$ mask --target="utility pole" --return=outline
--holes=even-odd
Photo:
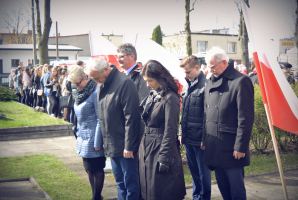
[[[36,47],[36,40],[35,31],[35,27],[34,12],[34,0],[32,0],[32,32],[33,48],[33,52],[34,66],[37,64],[37,60]]]
[[[58,23],[56,20],[56,60],[58,60],[59,56],[58,43]]]

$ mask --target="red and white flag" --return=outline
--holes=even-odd
[[[109,41],[105,38],[101,36],[99,32],[89,31],[89,39],[91,58],[100,57],[106,60],[110,65],[112,64],[116,66],[118,70],[120,70],[120,66],[117,60],[117,54],[118,54],[116,50],[117,48],[113,43]]]
[[[250,41],[253,47],[253,52],[254,62],[257,69],[257,74],[261,91],[264,104],[268,104],[270,112],[268,113],[272,123],[272,125],[292,133],[298,134],[298,99],[296,95],[287,80],[277,61],[276,56],[271,53],[270,44],[270,38],[266,38],[266,30],[262,30],[256,25],[263,22],[257,21],[262,19],[263,13],[259,13],[260,18],[259,16],[258,20],[253,21],[253,19],[249,17],[259,15],[255,11],[252,15],[250,10],[247,6],[245,2],[242,0],[242,9]]]

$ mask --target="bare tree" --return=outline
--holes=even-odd
[[[239,28],[238,40],[240,41],[241,55],[242,64],[244,64],[248,69],[249,65],[249,60],[248,43],[248,35],[244,19],[243,12],[240,5],[240,2],[234,1],[236,4],[240,13],[240,17]],[[249,6],[249,2],[248,0],[244,0],[245,4],[246,2],[247,6]]]
[[[192,6],[192,8],[190,11],[190,0],[185,0],[186,19],[185,26],[185,31],[187,36],[186,43],[186,49],[187,47],[186,51],[188,55],[192,55],[191,38],[190,22],[189,19],[189,13],[194,10],[194,4],[195,4],[197,0],[195,0]]]
[[[51,0],[45,0],[44,9],[44,26],[43,31],[42,33],[41,26],[40,17],[39,0],[35,0],[36,9],[37,13],[36,22],[37,33],[38,43],[38,47],[40,62],[40,64],[47,64],[49,63],[48,48],[48,42],[52,21],[50,15],[50,6]]]
[[[295,24],[295,36],[294,34],[296,46],[298,49],[298,0],[296,0],[296,10],[295,15],[296,13]],[[297,56],[298,58],[298,55]]]
[[[2,23],[2,27],[6,29],[8,34],[6,34],[6,37],[2,39],[4,39],[4,43],[16,44],[29,43],[30,43],[31,39],[30,35],[27,35],[25,32],[26,28],[30,26],[31,22],[27,20],[21,9],[17,10],[19,11],[13,10],[11,10],[10,13],[6,12],[2,15],[4,15],[4,19]],[[25,38],[26,39],[22,40],[24,36]]]

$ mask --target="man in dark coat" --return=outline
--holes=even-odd
[[[189,168],[193,178],[193,200],[209,200],[211,197],[211,173],[207,166],[203,164],[204,152],[204,148],[205,148],[202,144],[204,112],[204,96],[205,86],[207,81],[204,75],[200,70],[200,67],[198,59],[196,56],[189,56],[180,61],[180,67],[184,70],[187,83],[189,87],[186,93],[182,94],[183,100],[180,125],[179,132],[179,137],[180,143],[184,144],[187,161]]]
[[[139,99],[139,104],[149,95],[150,89],[148,88],[146,83],[141,75],[140,76],[141,66],[136,62],[137,58],[137,53],[135,48],[132,44],[128,43],[123,43],[125,44],[121,44],[118,48],[117,51],[119,54],[117,58],[121,68],[122,68],[127,76],[131,78],[136,85],[138,91]]]
[[[98,113],[102,132],[105,151],[105,156],[111,158],[112,169],[117,183],[118,199],[134,200],[139,198],[139,194],[138,156],[137,155],[139,144],[138,136],[140,125],[140,115],[138,107],[139,102],[138,93],[134,82],[122,73],[118,71],[116,67],[110,68],[109,64],[104,60],[100,58],[91,61],[87,66],[86,70],[88,75],[98,83]]]
[[[254,89],[250,78],[235,70],[233,64],[233,60],[229,60],[228,56],[224,50],[218,47],[214,47],[207,52],[205,59],[212,75],[207,82],[205,93],[205,97],[206,131],[204,135],[205,153],[204,162],[209,168],[214,169],[219,189],[224,199],[235,199],[239,200],[246,199],[246,192],[244,182],[244,166],[250,165],[249,144],[254,118]]]

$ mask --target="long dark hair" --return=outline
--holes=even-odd
[[[161,95],[161,96],[165,96],[169,89],[176,93],[178,97],[180,96],[178,92],[178,84],[180,87],[180,83],[174,79],[174,78],[169,72],[162,64],[155,60],[149,60],[145,65],[141,72],[141,75],[156,79],[158,82],[162,90]]]
[[[25,73],[31,78],[30,68],[28,66],[26,67],[25,68]]]

